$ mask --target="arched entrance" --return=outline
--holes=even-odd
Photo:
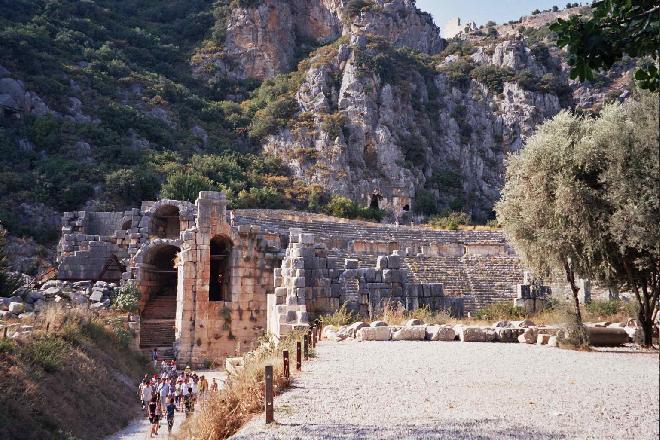
[[[230,261],[232,244],[228,238],[221,236],[215,236],[210,243],[210,268],[209,291],[209,301],[231,301],[230,282],[231,271],[230,268]]]
[[[141,311],[140,344],[141,348],[150,348],[171,349],[175,339],[175,320],[177,301],[177,283],[178,279],[176,263],[177,255],[180,249],[176,246],[171,244],[161,244],[148,250],[142,261],[140,268],[141,277],[139,281],[139,287],[143,300],[144,305]]]
[[[178,239],[180,234],[180,211],[178,207],[173,205],[165,205],[158,208],[152,215],[151,228],[151,233],[161,238]]]

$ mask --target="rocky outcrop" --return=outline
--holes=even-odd
[[[49,108],[39,96],[35,93],[26,89],[23,81],[16,79],[10,77],[10,72],[0,65],[0,110],[12,113],[25,113],[37,116],[42,116],[50,113]]]
[[[222,77],[234,79],[254,78],[265,79],[293,69],[299,52],[334,41],[342,35],[353,38],[364,36],[380,37],[397,47],[405,47],[429,54],[435,54],[443,49],[443,41],[430,15],[419,11],[412,0],[371,0],[359,11],[351,12],[345,8],[346,0],[265,0],[252,7],[234,9],[227,20],[225,41],[215,41],[200,50],[192,60],[193,71],[200,77]]]

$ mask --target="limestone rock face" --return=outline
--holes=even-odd
[[[354,36],[369,35],[380,37],[388,41],[395,47],[404,47],[428,54],[439,53],[443,48],[444,44],[439,32],[439,28],[434,24],[431,15],[417,10],[413,0],[376,0],[372,6],[364,9],[356,16],[352,17],[350,28],[350,34]]]
[[[607,87],[590,101],[589,92],[594,87],[571,82],[564,54],[549,42],[534,42],[504,26],[498,28],[504,38],[490,39],[468,34],[468,43],[476,49],[471,53],[443,53],[445,43],[429,15],[418,10],[413,0],[375,0],[356,11],[347,7],[347,0],[263,0],[253,7],[235,9],[227,21],[225,38],[215,50],[201,51],[193,60],[193,70],[202,77],[209,64],[219,79],[268,78],[295,70],[296,51],[311,50],[310,42],[321,47],[302,62],[296,75],[303,78],[294,95],[300,111],[276,133],[261,141],[263,152],[281,158],[291,169],[295,177],[369,206],[375,193],[379,198],[378,207],[390,211],[394,218],[414,209],[421,193],[434,198],[438,209],[464,210],[480,221],[489,218],[503,182],[506,155],[519,150],[537,126],[577,101],[594,105],[605,100]],[[469,69],[481,67],[511,74],[498,85],[482,83]],[[625,66],[614,73],[624,85]]]

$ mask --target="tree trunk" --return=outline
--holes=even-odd
[[[571,289],[573,295],[576,318],[576,329],[575,329],[577,338],[576,343],[581,346],[588,346],[588,340],[586,332],[584,328],[581,314],[579,298],[578,293],[579,295],[580,288],[576,285],[574,272],[568,260],[564,260],[564,266],[566,277]]]

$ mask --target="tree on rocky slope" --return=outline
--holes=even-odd
[[[582,80],[593,80],[593,70],[608,69],[625,55],[635,58],[650,57],[652,62],[640,65],[634,76],[639,82],[641,88],[657,92],[659,83],[658,67],[660,40],[660,6],[656,0],[598,0],[592,6],[592,16],[586,20],[583,16],[574,15],[567,20],[560,19],[551,26],[551,30],[557,33],[558,37],[557,43],[559,47],[568,47],[569,55],[568,63],[572,68],[570,77]]]
[[[0,297],[6,297],[11,296],[15,290],[22,286],[22,280],[20,276],[9,272],[9,263],[5,252],[6,240],[6,231],[0,223]]]
[[[634,292],[639,307],[638,318],[643,328],[645,345],[651,345],[653,311],[657,303],[660,284],[660,205],[657,192],[660,187],[660,167],[658,161],[658,104],[652,95],[642,95],[639,99],[606,106],[598,119],[580,118],[564,112],[541,126],[519,153],[510,157],[502,197],[495,209],[507,235],[530,267],[540,275],[563,271],[573,293],[578,324],[581,320],[576,277],[586,277],[605,282],[620,289]]]

